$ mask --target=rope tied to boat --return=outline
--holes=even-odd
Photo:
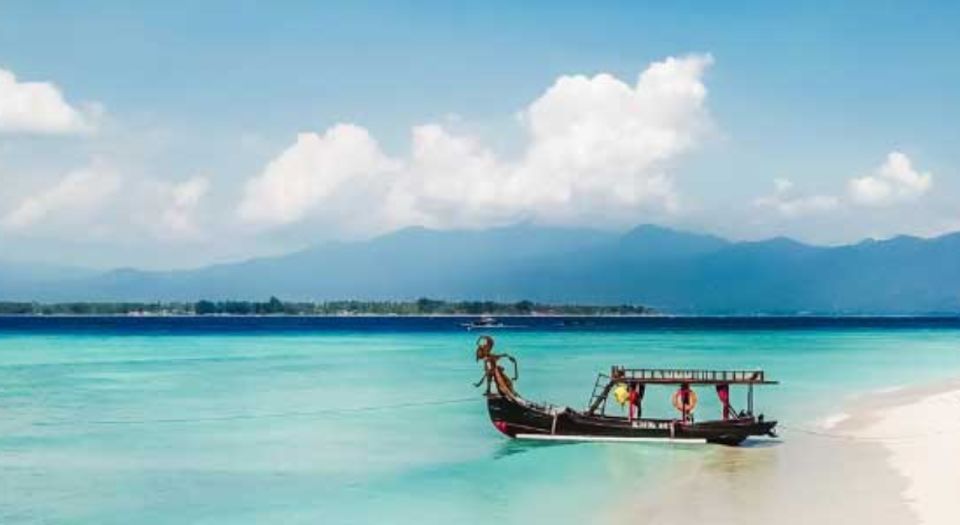
[[[831,432],[826,429],[820,429],[798,426],[779,424],[778,427],[783,429],[817,437],[841,440],[878,443],[901,443],[921,440],[936,436],[960,434],[960,425],[956,425],[945,428],[941,427],[930,431],[913,434],[908,434],[896,436],[874,436],[851,433],[835,432]],[[955,397],[948,400],[949,404],[960,404],[960,399]]]
[[[960,427],[915,434],[896,436],[875,436],[846,433],[832,432],[797,426],[778,424],[778,428],[813,436],[818,437],[856,442],[887,443],[898,443],[923,440],[933,436],[953,434],[960,432]]]
[[[374,405],[339,408],[328,408],[312,410],[225,415],[221,416],[209,416],[190,418],[177,418],[90,420],[69,419],[35,422],[35,426],[59,426],[75,424],[100,425],[172,424],[196,423],[253,420],[289,417],[305,417],[378,411],[458,404],[478,401],[475,397],[439,400],[419,401],[380,405]]]

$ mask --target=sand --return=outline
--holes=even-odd
[[[922,525],[960,524],[960,382],[952,381],[938,384],[900,390],[882,395],[860,410],[856,415],[841,422],[832,429],[855,439],[879,444],[886,451],[886,463],[904,478],[906,484],[900,495],[916,517],[915,523]]]
[[[888,389],[855,399],[845,406],[844,411],[806,426],[783,425],[781,441],[757,441],[740,448],[716,447],[708,456],[691,460],[683,473],[634,502],[628,514],[637,517],[636,523],[671,525],[698,522],[716,524],[808,524],[935,525],[960,523],[960,380],[923,386]]]

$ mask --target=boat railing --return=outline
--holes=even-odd
[[[643,368],[630,369],[621,367],[614,367],[611,373],[611,377],[639,383],[656,383],[673,384],[680,383],[703,384],[776,384],[776,381],[767,380],[763,370],[715,370],[693,369],[665,369]]]

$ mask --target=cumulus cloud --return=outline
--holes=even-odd
[[[239,208],[240,216],[247,221],[274,224],[284,224],[298,221],[318,202],[331,198],[341,186],[362,181],[386,171],[393,163],[381,152],[377,143],[363,127],[346,124],[337,124],[322,135],[315,133],[303,133],[298,136],[296,142],[278,157],[269,163],[260,176],[249,181],[246,186],[246,198]]]
[[[70,172],[55,183],[52,187],[26,198],[0,219],[0,225],[10,231],[23,230],[44,223],[70,224],[78,219],[95,213],[100,205],[116,193],[120,186],[120,178],[114,171],[90,167]]]
[[[916,199],[926,193],[932,185],[932,174],[918,172],[907,155],[895,151],[888,154],[886,160],[871,175],[848,180],[847,197],[828,195],[805,195],[797,191],[793,183],[786,179],[775,179],[775,193],[753,200],[756,206],[773,210],[785,217],[796,217],[830,211],[841,207],[858,206],[879,207]]]
[[[552,223],[603,222],[627,223],[639,219],[644,210],[674,211],[680,206],[668,164],[697,145],[709,122],[705,104],[707,92],[701,77],[713,61],[709,55],[693,55],[652,63],[632,85],[608,74],[560,77],[519,115],[529,141],[518,158],[504,159],[472,137],[453,133],[438,123],[413,127],[409,154],[398,157],[387,156],[366,129],[350,124],[338,124],[322,134],[306,133],[247,183],[238,214],[248,223],[266,227],[293,223],[315,215],[345,228],[386,229],[413,224],[441,227],[486,226],[526,219]]]
[[[840,202],[839,198],[829,195],[801,195],[796,192],[794,184],[788,179],[775,179],[775,190],[773,194],[755,199],[754,204],[760,207],[772,209],[782,216],[790,218],[833,210],[839,207]]]
[[[875,170],[872,175],[852,179],[849,184],[848,192],[852,201],[857,204],[868,206],[882,206],[916,198],[926,193],[932,185],[932,174],[917,172],[908,156],[900,152],[895,151],[888,154],[885,162]]]
[[[13,133],[54,134],[85,133],[94,130],[97,115],[100,111],[98,106],[93,105],[83,110],[75,108],[68,104],[57,86],[47,82],[21,82],[11,71],[0,69],[0,132]]]
[[[163,228],[159,232],[160,236],[181,239],[190,239],[199,237],[201,232],[195,220],[195,213],[199,204],[210,188],[210,180],[202,176],[197,176],[176,184],[164,189],[167,204],[161,215]]]
[[[56,238],[128,240],[137,239],[157,239],[167,241],[190,241],[202,238],[203,234],[197,220],[199,208],[210,187],[209,178],[198,176],[177,182],[170,182],[147,176],[130,176],[100,161],[93,165],[67,173],[50,184],[22,198],[4,214],[0,215],[0,228],[9,233],[23,235],[42,235]]]

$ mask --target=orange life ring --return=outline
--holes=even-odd
[[[679,389],[673,394],[672,399],[673,406],[682,413],[692,413],[696,407],[698,399],[696,392],[691,389],[687,391],[688,395],[686,406],[681,402],[683,390]]]

